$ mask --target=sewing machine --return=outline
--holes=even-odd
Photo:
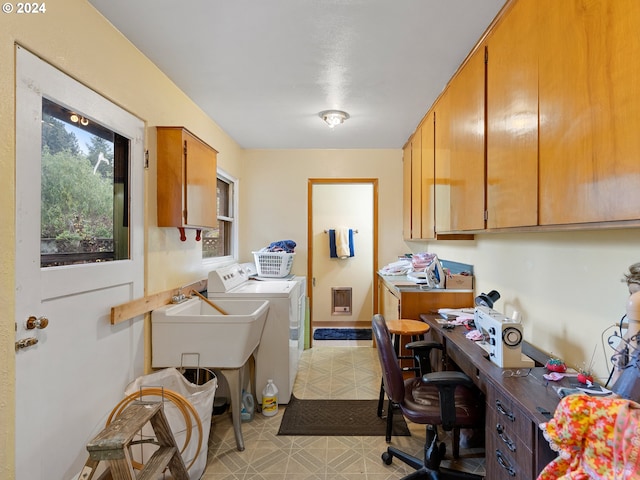
[[[491,308],[486,306],[477,306],[474,310],[474,322],[477,330],[481,332],[485,340],[479,344],[489,355],[489,359],[501,368],[529,368],[534,367],[534,361],[530,358],[522,353],[523,327],[520,321],[511,319]]]

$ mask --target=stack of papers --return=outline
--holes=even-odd
[[[438,323],[451,323],[456,322],[456,324],[462,324],[474,319],[474,308],[450,309],[452,308],[442,308],[438,310],[438,314],[442,317],[442,320],[438,319]]]

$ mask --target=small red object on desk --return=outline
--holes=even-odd
[[[586,373],[579,373],[577,377],[578,382],[579,382],[586,385],[590,383],[593,384],[593,376]]]
[[[548,370],[553,372],[564,373],[567,369],[566,364],[560,360],[558,359],[549,359],[546,364],[545,366]]]

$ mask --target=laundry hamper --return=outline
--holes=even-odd
[[[164,393],[164,412],[176,441],[178,448],[182,450],[182,458],[188,470],[190,480],[196,480],[200,479],[206,467],[207,462],[208,442],[215,393],[218,385],[217,378],[212,374],[213,378],[202,385],[197,385],[188,381],[176,368],[167,368],[148,375],[141,376],[126,387],[125,392],[126,398],[131,396],[138,400],[141,392],[143,401],[161,401]],[[144,464],[157,448],[153,445],[143,443],[132,449],[132,457],[134,461]],[[153,437],[153,431],[150,425],[146,425],[143,429],[141,437]],[[192,424],[191,429],[187,430],[187,424],[182,410],[186,410],[190,413]],[[191,407],[181,405],[179,396],[183,397],[190,403]],[[168,472],[159,478],[172,478]],[[189,442],[184,449],[186,437],[190,437]],[[198,416],[197,420],[193,418],[194,414]]]
[[[279,278],[286,277],[290,273],[292,266],[295,253],[262,251],[253,252],[258,276],[265,277],[272,277]]]

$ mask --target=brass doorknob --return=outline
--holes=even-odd
[[[43,316],[39,317],[31,316],[26,320],[26,329],[30,330],[33,329],[43,329],[48,326],[49,320]]]
[[[35,345],[38,343],[38,339],[34,337],[28,337],[15,342],[15,350],[17,351],[21,349],[27,348],[31,346]]]

